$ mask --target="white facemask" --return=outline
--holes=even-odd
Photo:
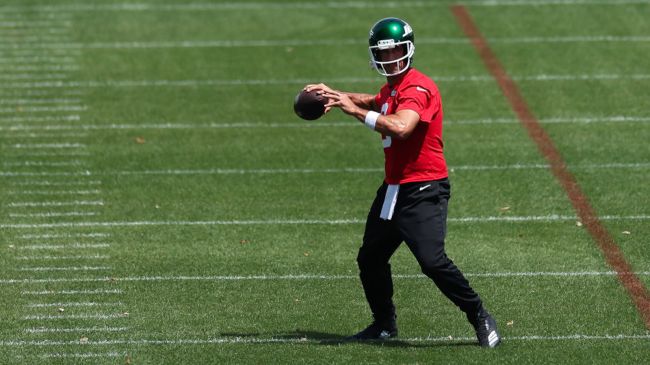
[[[392,76],[397,75],[405,71],[410,67],[411,59],[415,50],[415,46],[411,41],[395,42],[391,39],[379,41],[377,45],[369,47],[370,61],[372,67],[376,69],[382,76]],[[405,55],[395,60],[385,61],[379,61],[375,56],[374,51],[389,49],[397,47],[402,45],[406,45],[407,51]],[[389,65],[398,64],[392,72],[387,71],[393,69]],[[406,64],[402,67],[399,66],[400,62],[406,60]]]

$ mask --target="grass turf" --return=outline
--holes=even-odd
[[[76,6],[7,0],[0,21],[26,20],[28,26],[2,25],[0,36],[3,73],[0,148],[4,164],[0,168],[0,288],[0,363],[453,363],[639,363],[649,359],[648,332],[631,301],[585,230],[574,222],[571,205],[523,129],[443,2],[411,8],[377,9],[323,7],[316,10],[274,2],[232,3],[197,9],[179,0],[174,11],[152,3],[149,9],[135,10],[105,3]],[[367,66],[364,35],[372,22],[389,14],[406,18],[417,32],[418,51],[415,66],[438,79],[446,114],[445,140],[453,187],[447,249],[496,316],[506,340],[495,352],[478,349],[464,317],[425,279],[405,246],[392,259],[402,340],[379,344],[341,344],[340,338],[364,327],[370,319],[356,273],[355,258],[367,209],[381,180],[382,151],[377,137],[337,111],[310,125],[292,115],[291,100],[305,82],[325,81],[340,89],[373,92],[382,82]],[[647,4],[587,4],[477,7],[469,9],[506,69],[515,77],[533,112],[540,118],[600,216],[611,216],[605,224],[644,284],[649,286],[646,236],[647,122],[546,123],[543,118],[647,117],[646,82],[643,65],[649,51],[643,41],[506,42],[510,37],[648,36]],[[81,99],[82,112],[33,111],[15,99]],[[197,41],[278,41],[278,46],[199,46]],[[69,62],[69,71],[17,71],[31,61],[35,67]],[[80,149],[16,148],[20,144],[83,143]],[[52,202],[99,201],[102,205],[51,206]],[[534,77],[546,74],[590,77],[540,81]],[[92,216],[51,216],[68,212],[97,214]],[[64,84],[33,84],[49,77]],[[598,167],[610,163],[625,164],[615,168]],[[590,76],[619,75],[609,80]],[[506,222],[521,216],[529,221]],[[38,22],[51,22],[49,31]]]

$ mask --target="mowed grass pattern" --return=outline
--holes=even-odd
[[[0,363],[106,363],[358,364],[431,363],[644,363],[650,359],[650,334],[634,304],[588,233],[576,220],[574,208],[453,17],[446,2],[204,2],[40,2],[2,0],[0,11]],[[517,1],[466,1],[470,13],[559,150],[594,208],[646,288],[650,285],[647,200],[650,78],[645,62],[650,56],[650,3]],[[401,16],[416,29],[416,67],[432,76],[441,90],[445,112],[445,146],[453,186],[447,249],[498,320],[505,343],[493,351],[480,350],[464,317],[421,273],[408,248],[401,247],[392,260],[400,329],[399,341],[365,344],[341,343],[340,339],[359,330],[371,320],[359,281],[355,259],[367,210],[382,179],[383,156],[379,136],[335,110],[316,122],[301,121],[292,112],[293,97],[306,82],[325,82],[341,90],[376,92],[383,80],[368,67],[366,34],[373,22],[385,16]]]

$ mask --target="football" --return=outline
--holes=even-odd
[[[320,118],[324,114],[326,99],[322,95],[318,95],[316,91],[306,92],[305,90],[301,90],[296,96],[294,100],[294,112],[301,118],[307,120],[314,120]]]

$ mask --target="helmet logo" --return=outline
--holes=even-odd
[[[405,24],[403,28],[404,28],[404,33],[402,37],[404,37],[412,33],[413,33],[412,29],[409,24]]]

